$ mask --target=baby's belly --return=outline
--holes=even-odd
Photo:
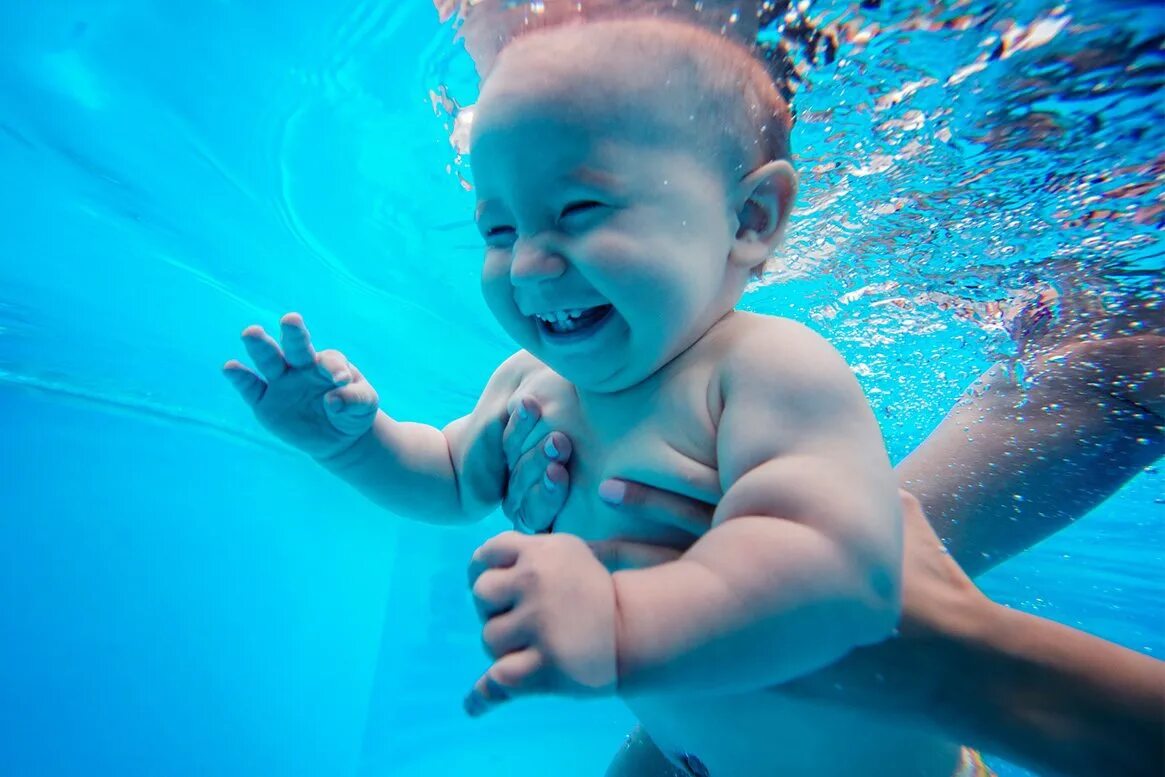
[[[911,727],[887,723],[868,713],[769,692],[719,697],[658,697],[627,702],[653,740],[676,765],[688,769],[689,774],[712,777],[849,777],[862,773],[906,777],[949,777],[955,773],[959,747]]]

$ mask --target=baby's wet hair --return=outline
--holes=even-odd
[[[791,122],[788,106],[765,67],[745,47],[694,24],[649,16],[581,22],[531,30],[511,41],[498,59],[503,61],[509,51],[545,46],[547,66],[553,69],[555,61],[599,70],[621,59],[637,63],[623,82],[633,95],[646,91],[665,96],[680,112],[687,110],[686,127],[669,126],[700,145],[703,153],[716,153],[734,180],[769,161],[790,159],[789,135]],[[576,99],[585,100],[587,95],[577,94]]]

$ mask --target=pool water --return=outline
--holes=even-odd
[[[373,381],[394,416],[439,424],[468,411],[485,379],[512,348],[479,299],[470,169],[449,140],[455,106],[473,103],[473,67],[427,2],[164,3],[159,0],[62,1],[0,5],[0,478],[0,771],[5,775],[599,775],[631,719],[615,702],[530,701],[470,722],[459,700],[484,668],[463,565],[478,542],[506,527],[500,515],[467,530],[409,525],[380,512],[262,432],[217,371],[225,359],[243,354],[236,334],[248,323],[275,324],[284,310],[301,310],[320,345],[342,348]],[[866,37],[849,32],[832,62],[797,52],[803,71],[794,144],[804,184],[788,248],[742,306],[800,318],[834,339],[864,382],[897,459],[924,437],[975,375],[1013,347],[986,304],[1038,282],[1089,292],[1106,304],[1160,305],[1162,218],[1162,13],[1154,5],[1090,3],[925,6],[901,2],[861,11]],[[979,580],[992,597],[1155,655],[1165,652],[1162,477],[1149,469],[1085,519]],[[848,6],[821,2],[811,12],[823,25],[840,20]],[[937,292],[967,302],[962,312],[935,302]]]

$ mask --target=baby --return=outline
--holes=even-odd
[[[955,752],[917,746],[918,736],[877,729],[846,711],[772,693],[767,689],[834,662],[854,648],[889,637],[899,617],[902,529],[896,482],[875,420],[850,370],[827,342],[793,321],[733,311],[747,283],[781,241],[798,183],[788,155],[788,110],[763,69],[742,48],[693,26],[645,18],[563,27],[529,34],[506,47],[481,89],[471,133],[477,223],[486,243],[482,288],[493,314],[521,347],[490,379],[473,412],[441,429],[394,420],[379,409],[374,389],[340,352],[314,352],[301,318],[291,313],[282,321],[282,347],[256,326],[243,331],[244,342],[262,377],[231,361],[224,371],[268,428],[395,513],[449,523],[481,518],[502,502],[507,480],[503,432],[518,395],[540,396],[543,417],[530,434],[564,431],[576,447],[571,493],[550,535],[503,534],[481,546],[469,565],[486,648],[496,661],[465,701],[472,715],[520,693],[620,694],[668,758],[694,775],[845,774],[907,751],[912,774],[951,774]],[[605,501],[616,476],[716,504],[710,520],[698,523],[628,521]],[[585,543],[608,540],[677,548],[679,559],[652,568],[607,572]]]

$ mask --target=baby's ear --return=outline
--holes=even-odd
[[[777,160],[765,164],[742,179],[736,187],[735,200],[738,227],[730,257],[731,261],[751,270],[765,263],[780,244],[790,215],[798,184],[797,175],[787,160]]]

